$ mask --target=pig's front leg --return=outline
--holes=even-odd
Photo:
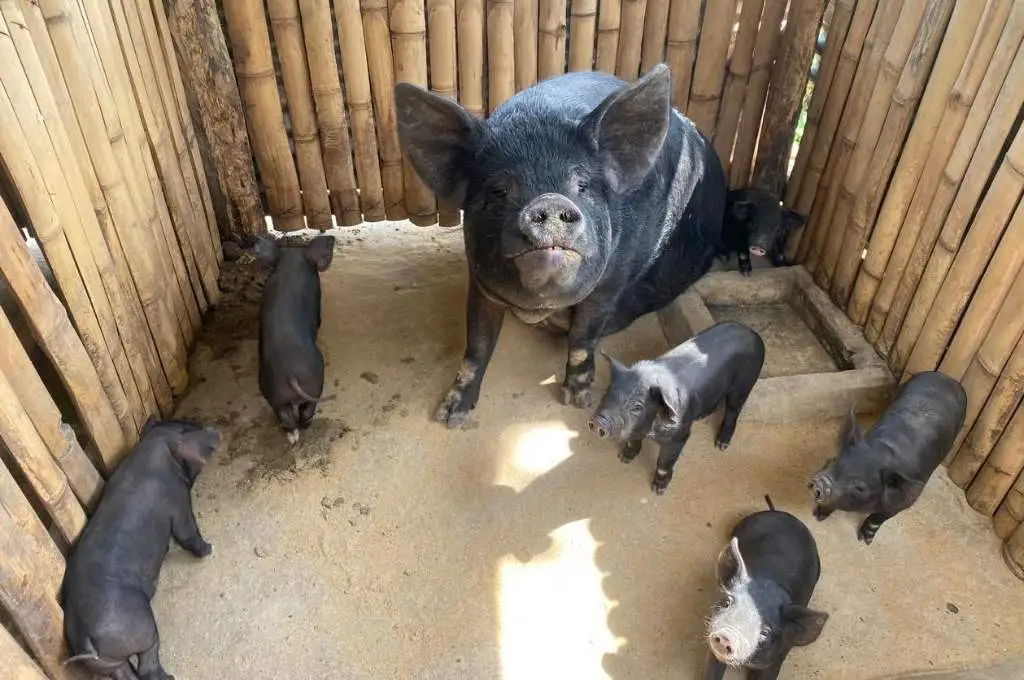
[[[690,427],[688,426],[671,441],[659,443],[661,447],[657,461],[655,473],[652,480],[652,490],[658,495],[664,494],[673,476],[674,468],[684,446],[690,435]]]
[[[819,505],[815,505],[813,512],[813,515],[817,521],[822,521],[828,518],[834,511],[833,509],[829,508]]]
[[[706,656],[704,671],[702,676],[702,680],[722,680],[726,670],[726,665],[716,659],[713,654],[709,651]]]
[[[565,405],[574,405],[579,408],[590,408],[593,403],[591,387],[595,377],[595,353],[601,334],[601,330],[605,320],[605,314],[600,304],[589,304],[584,303],[574,309],[568,337],[568,354],[565,377],[561,390],[561,403]]]
[[[619,458],[622,463],[629,463],[633,461],[640,452],[642,444],[642,440],[630,440],[623,444],[620,453]]]
[[[435,413],[434,419],[445,423],[449,429],[458,428],[466,422],[469,412],[476,406],[483,377],[496,345],[503,321],[505,308],[489,300],[481,294],[475,283],[471,281],[467,301],[467,339],[463,362],[453,382],[442,403]]]
[[[858,531],[858,539],[867,545],[871,545],[878,531],[882,524],[893,517],[893,514],[879,512],[870,514],[864,521]]]
[[[781,670],[785,656],[783,658],[771,666],[761,669],[752,670],[748,672],[747,680],[777,680]]]
[[[212,546],[202,538],[198,528],[190,500],[188,506],[173,519],[171,529],[173,538],[178,542],[181,547],[200,558],[207,556],[212,552]]]
[[[738,264],[739,270],[743,276],[751,276],[752,268],[749,252],[745,251],[741,251],[738,255]]]

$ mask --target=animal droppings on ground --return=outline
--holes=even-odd
[[[338,420],[317,417],[308,429],[301,432],[298,443],[291,446],[273,419],[260,419],[233,437],[222,463],[226,465],[242,459],[250,460],[252,464],[238,483],[239,488],[251,488],[262,482],[277,481],[291,481],[298,475],[311,470],[318,470],[322,475],[328,472],[332,463],[331,450],[334,443],[351,430]]]
[[[364,380],[369,383],[373,385],[379,384],[380,378],[378,374],[374,372],[370,371],[365,371],[359,376]]]

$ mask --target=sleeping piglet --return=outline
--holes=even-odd
[[[709,415],[724,401],[724,414],[714,444],[723,451],[731,442],[740,412],[759,376],[764,360],[765,349],[761,337],[750,328],[736,322],[724,322],[712,326],[655,359],[640,361],[628,367],[603,352],[611,366],[611,382],[588,426],[591,432],[603,439],[608,438],[622,442],[620,460],[628,464],[638,455],[643,438],[655,439],[661,447],[651,488],[658,494],[663,494],[672,478],[674,467],[690,434],[692,423]]]
[[[939,372],[931,371],[917,374],[901,386],[891,404],[867,434],[863,433],[851,409],[841,430],[838,455],[827,462],[808,484],[815,503],[814,515],[820,522],[837,510],[851,512],[870,513],[859,528],[858,538],[869,546],[882,524],[915,503],[926,483],[950,450],[965,419],[966,393],[959,382]]]
[[[140,440],[108,480],[96,510],[69,555],[61,592],[66,640],[73,656],[63,663],[81,663],[93,674],[124,680],[172,680],[159,661],[159,633],[150,602],[155,593],[158,578],[171,538],[198,558],[210,555],[212,548],[200,534],[192,506],[191,489],[197,477],[221,441],[218,430],[187,421],[149,421]],[[135,669],[129,659],[138,656]]]
[[[273,410],[280,425],[291,443],[298,442],[299,430],[308,428],[315,414],[324,383],[324,360],[315,340],[321,324],[321,286],[319,276],[332,263],[335,240],[333,235],[317,235],[305,247],[283,246],[273,239],[260,236],[253,249],[258,260],[272,269],[261,300],[259,335],[259,385],[261,393]]]
[[[766,495],[769,509],[746,516],[734,528],[729,542],[718,556],[717,581],[724,594],[713,608],[707,629],[708,652],[703,680],[722,680],[727,667],[746,669],[748,680],[775,680],[792,647],[809,645],[818,639],[829,615],[807,607],[820,576],[820,562],[815,540],[804,523],[789,513],[777,511]]]

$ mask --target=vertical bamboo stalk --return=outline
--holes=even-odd
[[[668,20],[670,8],[670,0],[647,0],[647,7],[645,15],[640,72],[645,73],[664,60],[667,36]],[[596,11],[596,0],[588,0],[580,4],[591,6],[591,11]],[[576,41],[576,29],[573,25],[570,35],[571,42]],[[592,31],[586,34],[592,40],[593,35]]]
[[[771,85],[766,99],[764,119],[758,143],[753,175],[755,184],[780,196],[785,185],[796,121],[805,92],[808,74],[814,54],[815,43],[825,4],[824,0],[791,0],[780,50],[771,73]]]
[[[972,153],[982,130],[978,124],[965,128],[968,119],[985,120],[991,110],[1024,33],[1024,1],[1015,0],[1011,17],[1009,0],[996,0],[987,6],[985,15],[947,102],[940,125],[898,236],[874,297],[864,336],[885,355],[890,355],[921,275],[958,185],[945,180],[947,167],[956,152],[961,173],[966,170],[965,149]],[[950,166],[949,172],[958,171]]]
[[[958,2],[949,21],[948,32],[944,37],[915,116],[909,136],[899,153],[899,162],[886,189],[865,256],[856,279],[848,311],[850,317],[858,326],[866,323],[872,301],[910,204],[912,194],[925,170],[924,163],[939,130],[939,125],[945,114],[944,101],[948,100],[956,79],[963,65],[985,8],[982,3]]]
[[[538,0],[514,0],[514,45],[515,85],[517,91],[525,89],[537,81],[538,67]]]
[[[256,0],[223,3],[228,38],[231,44],[236,76],[238,81],[255,158],[261,179],[266,189],[270,212],[277,229],[281,231],[292,231],[304,228],[303,205],[299,187],[298,175],[285,130],[282,108],[278,92],[263,2]]]
[[[488,106],[491,112],[497,109],[501,104],[515,93],[515,70],[514,66],[515,52],[513,0],[488,0],[487,19],[488,29],[487,40],[489,73],[488,78],[489,89]]]
[[[367,59],[358,0],[334,0],[345,88],[348,96],[356,170],[360,184],[360,196],[364,219],[374,221],[385,219],[384,197],[377,142],[376,124],[374,119]]]
[[[735,0],[721,0],[706,5],[701,28],[700,37],[686,114],[694,123],[698,129],[710,139],[713,135],[717,118],[723,78],[724,69],[735,19]]]
[[[570,18],[569,71],[588,71],[593,70],[594,63],[595,41],[598,0],[575,0],[569,4]],[[667,17],[667,0],[656,0],[665,5],[665,14],[661,28],[661,43],[664,44],[665,30],[665,21]]]
[[[565,73],[566,4],[566,0],[539,0],[538,37],[538,80],[544,80]]]
[[[323,160],[333,213],[340,224],[347,226],[359,225],[362,219],[349,134],[349,123],[335,53],[334,33],[329,0],[300,0],[299,7],[313,96],[323,149]]]
[[[390,24],[392,37],[394,66],[394,78],[389,78],[381,72],[381,93],[378,115],[384,129],[394,129],[395,151],[398,157],[402,157],[398,140],[393,98],[394,83],[399,81],[412,83],[424,87],[428,86],[426,40],[426,25],[423,0],[389,0]],[[434,195],[416,174],[408,159],[402,158],[404,178],[405,205],[409,218],[414,224],[425,226],[437,224],[437,207]],[[508,53],[511,57],[511,5],[508,9]],[[383,116],[380,110],[386,106],[387,115]],[[513,79],[509,75],[509,85],[514,87]]]
[[[633,81],[638,77],[642,53],[642,45],[644,22],[648,0],[620,0],[620,30],[618,40],[618,50],[616,60],[615,74],[620,78],[627,81]],[[729,3],[734,0],[724,0]]]
[[[154,403],[166,415],[172,407],[171,389],[160,362],[154,339],[150,332],[120,241],[112,227],[112,219],[89,154],[40,10],[33,6],[23,14],[17,0],[0,0],[0,10],[7,21],[15,45],[60,156],[66,159],[70,168],[77,167],[81,174],[69,172],[71,187],[98,265],[107,285],[108,298],[119,320],[118,326],[135,376],[136,384],[146,405],[147,414],[154,413]],[[89,220],[90,212],[96,217]]]
[[[455,0],[427,0],[430,71],[431,89],[435,93],[453,100],[457,99],[456,44],[456,25]],[[438,198],[439,223],[443,228],[460,225],[461,217],[459,205],[451,205]]]
[[[732,152],[752,63],[754,45],[765,0],[743,0],[735,43],[730,61],[722,98],[721,113],[714,136],[714,146],[728,177],[730,171]]]
[[[387,218],[393,220],[404,219],[408,216],[403,175],[403,158],[398,140],[393,98],[394,77],[392,48],[387,17],[388,9],[387,0],[360,0],[361,19],[365,44],[369,76],[376,117],[381,172]]]
[[[996,534],[1003,540],[1007,540],[1024,520],[1024,475],[1019,475],[993,517],[993,527]]]
[[[597,41],[595,64],[597,71],[609,74],[614,74],[617,60],[619,36],[621,25],[621,0],[600,0],[598,16]],[[691,3],[696,2],[699,10],[699,0],[683,0]],[[694,33],[694,44],[696,40],[696,27]],[[674,76],[675,68],[671,68]],[[699,16],[695,21],[699,21]]]
[[[484,17],[483,0],[456,0],[458,45],[459,101],[468,111],[480,117],[485,115],[487,110],[484,98],[483,82],[484,54]]]
[[[966,494],[969,505],[978,512],[992,517],[1009,492],[1014,482],[1024,468],[1024,413],[1018,409],[1016,414],[968,488]]]
[[[856,175],[861,175],[853,198],[846,201],[848,213],[847,226],[836,261],[831,290],[834,301],[845,307],[849,301],[857,272],[885,189],[902,147],[913,116],[921,97],[953,8],[953,0],[929,0],[909,52],[900,51],[900,67],[892,60],[893,44],[889,49],[872,97],[884,86],[881,98],[872,100],[858,143],[859,158],[855,153],[847,173],[848,183]],[[884,116],[880,126],[874,127]]]
[[[9,680],[49,680],[32,658],[26,653],[5,628],[0,627],[0,667],[8,668]]]
[[[1024,581],[1024,524],[1020,524],[1007,539],[1002,549],[1003,557],[1007,566],[1016,577]]]
[[[964,256],[958,266],[951,268],[973,213],[1024,99],[1024,88],[1010,87],[1003,89],[962,181],[916,291],[893,352],[897,367],[906,365],[906,378],[937,365],[949,333],[965,303],[962,296],[970,294],[973,286],[965,290],[954,288],[954,283],[975,282],[977,267],[987,259],[995,240],[1004,228],[1024,185],[1024,177],[1020,176],[1021,161],[1024,150],[1024,131],[1019,131],[976,215]],[[949,294],[952,299],[938,298],[942,294]]]
[[[786,0],[765,0],[760,26],[756,37],[752,59],[752,65],[745,96],[731,162],[729,181],[730,186],[744,186],[749,182],[768,89],[770,74],[781,34],[781,22],[787,6]]]

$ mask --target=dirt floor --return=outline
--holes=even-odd
[[[179,413],[221,425],[225,443],[196,485],[195,500],[201,530],[214,547],[212,556],[199,561],[172,545],[155,600],[165,666],[180,680],[264,678],[362,680],[687,680],[701,677],[704,619],[715,596],[714,561],[736,519],[764,507],[763,495],[808,522],[819,544],[824,571],[812,604],[832,614],[819,642],[793,652],[780,677],[866,680],[903,672],[986,665],[1024,655],[1024,588],[1003,565],[988,521],[967,508],[962,495],[943,475],[932,480],[917,506],[882,528],[870,549],[856,541],[856,518],[837,514],[823,524],[813,521],[804,482],[833,450],[838,421],[770,427],[741,419],[732,447],[723,453],[711,445],[717,417],[697,425],[666,496],[656,498],[648,488],[656,451],[651,442],[629,467],[618,462],[615,448],[588,435],[583,411],[561,406],[555,397],[565,362],[564,340],[507,319],[470,427],[453,432],[428,419],[457,370],[463,348],[465,271],[460,231],[383,224],[342,232],[332,268],[323,275],[324,301],[320,343],[327,361],[327,387],[318,420],[294,448],[287,447],[256,387],[258,270],[249,257],[224,265],[224,297],[193,357],[194,384]],[[666,347],[653,315],[602,345],[625,362],[658,353]],[[597,386],[606,385],[608,368],[600,362]]]

